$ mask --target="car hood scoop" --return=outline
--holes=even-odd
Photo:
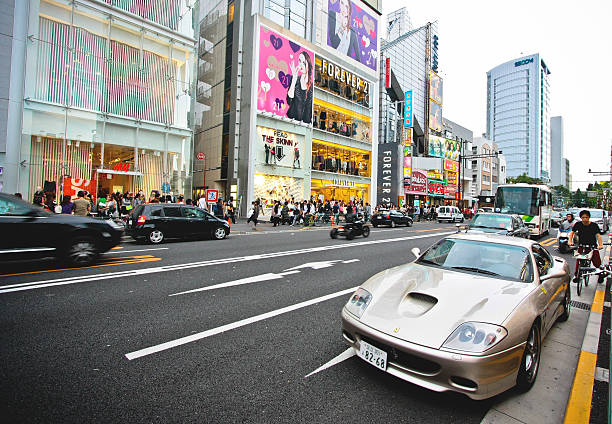
[[[380,272],[361,286],[372,293],[372,301],[360,319],[364,324],[397,338],[428,347],[439,348],[453,331],[461,324],[468,321],[486,322],[500,325],[511,312],[533,290],[533,285],[481,275],[414,264],[407,264]]]
[[[416,292],[410,292],[402,301],[399,306],[403,315],[416,317],[424,314],[436,305],[438,301],[438,299],[430,295],[422,293]]]

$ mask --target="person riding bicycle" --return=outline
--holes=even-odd
[[[597,249],[603,249],[603,244],[600,227],[596,223],[590,222],[590,212],[587,210],[582,210],[579,215],[581,220],[575,223],[570,233],[568,243],[570,247],[574,245],[573,241],[576,234],[579,236],[580,241],[580,245],[589,246],[597,246]],[[594,249],[591,258],[592,264],[598,269],[601,265],[601,259],[598,250]],[[578,280],[579,261],[577,259],[575,272],[574,283]]]

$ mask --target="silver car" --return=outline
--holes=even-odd
[[[484,399],[498,394],[516,385],[523,391],[529,390],[535,382],[539,366],[542,341],[556,320],[567,321],[570,311],[570,269],[565,260],[552,256],[535,241],[505,236],[466,234],[459,233],[440,240],[421,255],[417,248],[412,250],[419,256],[415,262],[388,269],[373,276],[359,287],[342,310],[343,337],[362,359],[381,370],[405,380],[435,391],[453,391],[463,393],[473,399]]]

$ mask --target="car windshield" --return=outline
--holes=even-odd
[[[481,227],[511,230],[512,228],[512,221],[511,217],[507,216],[499,215],[481,215],[479,214],[475,216],[470,224],[470,228],[476,228]]]
[[[466,240],[451,238],[447,238],[439,241],[425,252],[416,262],[423,265],[428,265],[465,272],[469,272],[492,276],[496,278],[504,278],[524,282],[532,282],[532,265],[528,250],[523,247],[482,241]]]
[[[590,210],[591,218],[594,219],[599,219],[603,218],[603,214],[601,210]]]

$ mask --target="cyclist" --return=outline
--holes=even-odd
[[[603,249],[603,244],[600,227],[596,223],[590,222],[590,212],[587,210],[582,210],[579,215],[581,220],[575,223],[569,235],[569,240],[568,242],[569,246],[573,246],[573,240],[576,234],[579,236],[581,246],[582,245],[593,246],[597,246],[597,249]],[[593,250],[591,261],[596,268],[601,267],[601,259],[598,250]],[[574,282],[578,281],[579,262],[577,259],[575,273]]]

